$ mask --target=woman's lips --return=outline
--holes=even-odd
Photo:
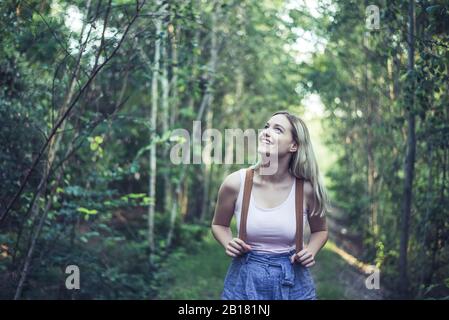
[[[267,139],[263,138],[262,140],[261,138],[261,142],[265,143],[266,144],[271,145],[272,143]]]

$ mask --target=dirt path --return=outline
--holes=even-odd
[[[367,278],[373,274],[375,269],[373,265],[369,265],[359,261],[356,257],[362,253],[363,249],[361,236],[349,234],[344,225],[343,215],[341,210],[335,208],[332,213],[328,216],[329,240],[323,251],[328,250],[338,257],[333,259],[333,261],[344,261],[344,263],[336,263],[334,267],[338,268],[334,271],[339,287],[344,288],[344,295],[346,299],[381,300],[387,295],[387,291],[382,286],[381,279],[379,273],[379,289],[368,289],[366,283]]]
[[[219,299],[224,279],[230,260],[224,253],[222,249],[211,235],[208,235],[199,250],[193,254],[189,253],[179,254],[170,258],[167,262],[165,275],[161,278],[162,287],[158,299],[177,299],[198,300]],[[368,290],[365,286],[366,276],[346,261],[335,249],[335,244],[330,240],[318,255],[316,267],[311,268],[317,288],[318,299],[382,299],[382,296],[378,290]]]

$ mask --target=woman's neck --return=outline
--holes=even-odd
[[[260,168],[257,168],[254,172],[261,184],[277,184],[288,181],[291,181],[293,177],[289,170],[288,171],[288,166],[278,166],[277,170],[274,173],[270,174],[260,174]]]
[[[289,170],[289,166],[290,158],[286,159],[279,159],[277,164],[277,168],[272,169],[268,170],[264,169],[261,171],[269,171],[271,174],[261,174],[260,172],[261,168],[260,167],[255,170],[255,175],[257,175],[259,181],[263,184],[278,184],[282,182],[289,181],[293,178]],[[264,166],[263,164],[260,166]]]

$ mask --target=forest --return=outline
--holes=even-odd
[[[252,164],[246,156],[243,162],[218,160],[208,148],[194,146],[188,156],[201,160],[176,163],[170,161],[174,146],[182,139],[175,132],[191,132],[216,129],[224,138],[226,129],[261,129],[274,112],[285,109],[303,119],[309,128],[325,184],[331,196],[332,211],[328,212],[330,239],[318,256],[313,271],[320,299],[449,299],[449,0],[127,0],[3,0],[0,7],[0,299],[218,299],[230,259],[211,235],[210,227],[220,185],[228,174]],[[365,287],[365,279],[374,268],[380,275],[380,290]],[[75,289],[67,286],[72,269],[81,275]],[[222,142],[221,151],[239,156],[233,143]]]

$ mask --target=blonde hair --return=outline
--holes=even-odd
[[[322,218],[330,209],[329,198],[320,173],[312,145],[308,129],[303,120],[287,111],[279,111],[272,114],[272,116],[280,114],[284,115],[289,121],[292,127],[292,135],[294,140],[298,146],[297,150],[292,157],[289,164],[289,171],[293,176],[310,181],[315,199],[315,205],[310,215],[318,215]],[[254,168],[257,168],[262,163],[256,163]]]

